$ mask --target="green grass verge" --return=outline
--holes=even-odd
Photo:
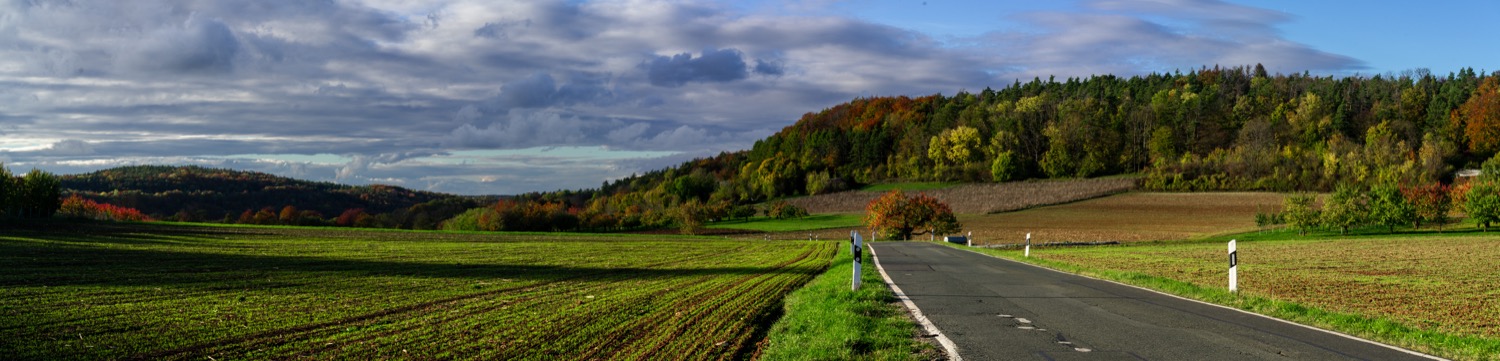
[[[1258,231],[1214,235],[1192,240],[1206,242],[1226,242],[1232,239],[1243,241],[1295,241],[1318,240],[1390,239],[1425,239],[1449,237],[1468,237],[1491,234],[1500,238],[1500,227],[1496,227],[1487,233],[1482,231],[1474,221],[1467,219],[1445,225],[1442,230],[1428,226],[1418,229],[1410,227],[1396,227],[1394,232],[1383,226],[1368,226],[1351,228],[1346,235],[1336,230],[1315,229],[1303,234],[1284,226]],[[1171,243],[1180,241],[1164,241]]]
[[[949,188],[959,185],[961,183],[943,182],[901,182],[899,183],[886,183],[869,185],[861,189],[862,191],[883,192],[887,192],[891,190],[902,190],[903,192],[933,190]]]
[[[1069,263],[1024,257],[1021,250],[1001,250],[970,247],[943,242],[948,246],[1076,274],[1128,284],[1182,297],[1225,306],[1346,334],[1456,360],[1495,360],[1500,353],[1500,340],[1418,329],[1389,319],[1328,311],[1291,302],[1228,292],[1225,288],[1205,287],[1177,280],[1138,273],[1095,269]],[[1271,237],[1285,237],[1281,233],[1297,234],[1293,231],[1260,232]],[[1245,239],[1248,234],[1241,234],[1240,238]]]
[[[930,345],[914,339],[917,329],[897,303],[892,291],[884,285],[882,278],[866,253],[862,268],[862,287],[858,292],[850,290],[852,259],[846,242],[827,271],[785,298],[785,314],[772,327],[761,355],[761,360],[912,360],[927,359],[933,351]]]
[[[739,229],[770,232],[802,231],[835,228],[857,227],[862,223],[862,214],[817,214],[795,219],[777,219],[765,217],[758,217],[747,220],[741,220],[718,222],[705,226],[709,228],[732,229]]]

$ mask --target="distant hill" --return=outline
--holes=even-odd
[[[371,214],[391,212],[406,209],[418,204],[442,200],[461,199],[473,201],[478,199],[384,185],[356,186],[300,180],[263,173],[191,166],[128,166],[81,174],[60,176],[64,195],[77,194],[93,200],[136,209],[158,218],[177,215],[181,212],[195,220],[218,220],[236,217],[245,210],[258,211],[267,207],[277,210],[288,205],[304,210],[317,211],[327,217],[334,217],[348,209],[364,209]]]

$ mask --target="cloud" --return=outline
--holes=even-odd
[[[1340,72],[1359,69],[1361,62],[1286,39],[1275,29],[1291,15],[1214,0],[1088,1],[1078,11],[1022,14],[1009,19],[1027,31],[996,31],[974,39],[936,39],[915,31],[817,10],[838,8],[818,5],[801,12],[761,12],[713,2],[601,1],[356,0],[344,1],[83,1],[0,1],[0,128],[11,165],[58,171],[86,171],[123,164],[162,163],[222,166],[359,183],[379,180],[475,194],[590,186],[662,162],[664,158],[600,161],[565,156],[528,158],[503,165],[428,164],[420,154],[473,150],[509,150],[565,146],[671,153],[670,159],[743,149],[810,112],[861,96],[931,94],[1005,86],[1015,79],[1109,73],[1129,75],[1217,64],[1234,65],[1262,63],[1274,71]],[[240,154],[341,155],[340,161],[321,164],[225,159]],[[536,176],[525,180],[498,176],[520,172]]]
[[[1131,75],[1187,69],[1213,65],[1236,66],[1261,63],[1273,71],[1299,72],[1304,71],[1339,72],[1363,69],[1364,63],[1354,58],[1322,51],[1282,38],[1274,26],[1291,18],[1280,12],[1237,5],[1215,0],[1155,0],[1135,1],[1101,0],[1084,3],[1093,12],[1047,12],[1026,14],[1015,18],[1030,30],[1026,32],[996,32],[985,35],[977,42],[995,56],[1015,78],[1059,76],[1085,76],[1099,74]]]
[[[71,156],[90,155],[95,153],[94,148],[88,142],[75,139],[70,139],[57,142],[53,144],[43,152],[44,154],[62,156]]]
[[[520,108],[543,107],[551,104],[557,90],[555,82],[549,74],[539,73],[517,81],[505,84],[501,89],[500,100],[506,105]]]
[[[651,126],[646,123],[634,123],[634,124],[609,131],[605,137],[613,144],[628,144],[638,140]]]
[[[1086,7],[1101,10],[1163,15],[1181,18],[1232,21],[1251,23],[1280,23],[1291,19],[1290,15],[1282,12],[1234,4],[1218,0],[1094,0],[1085,2]]]
[[[233,60],[239,49],[239,43],[230,29],[221,21],[200,19],[191,15],[181,26],[159,28],[146,35],[144,40],[129,53],[125,54],[126,63],[132,68],[152,72],[179,73],[219,73],[228,72],[233,69]]]
[[[699,57],[695,58],[689,53],[682,53],[670,57],[662,56],[652,59],[646,66],[648,70],[651,84],[658,86],[671,87],[681,86],[690,82],[726,82],[744,79],[748,74],[746,62],[742,58],[742,53],[734,48],[714,50],[704,50]]]
[[[443,141],[443,146],[466,148],[504,148],[509,149],[542,146],[571,145],[579,144],[588,137],[584,130],[588,124],[576,117],[565,117],[555,112],[518,111],[513,111],[503,120],[494,122],[484,127],[478,127],[472,124],[464,124],[451,131],[449,137]]]
[[[765,60],[757,59],[754,68],[754,72],[758,74],[775,76],[779,76],[785,74],[784,65],[778,62],[770,62]]]

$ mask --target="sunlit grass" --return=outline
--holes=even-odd
[[[822,229],[856,227],[861,225],[863,214],[837,213],[835,214],[817,214],[799,218],[777,219],[766,217],[758,217],[747,220],[735,220],[713,223],[705,227],[712,228],[738,229],[768,232],[781,232],[815,230]]]

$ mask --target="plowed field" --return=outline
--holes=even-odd
[[[1219,234],[1257,230],[1254,217],[1257,211],[1272,212],[1280,210],[1284,195],[1275,193],[1149,193],[1134,192],[1072,203],[997,214],[961,216],[960,220],[966,229],[972,231],[977,244],[1015,244],[1024,243],[1026,233],[1032,233],[1034,243],[1057,242],[1122,242],[1184,239]]]

